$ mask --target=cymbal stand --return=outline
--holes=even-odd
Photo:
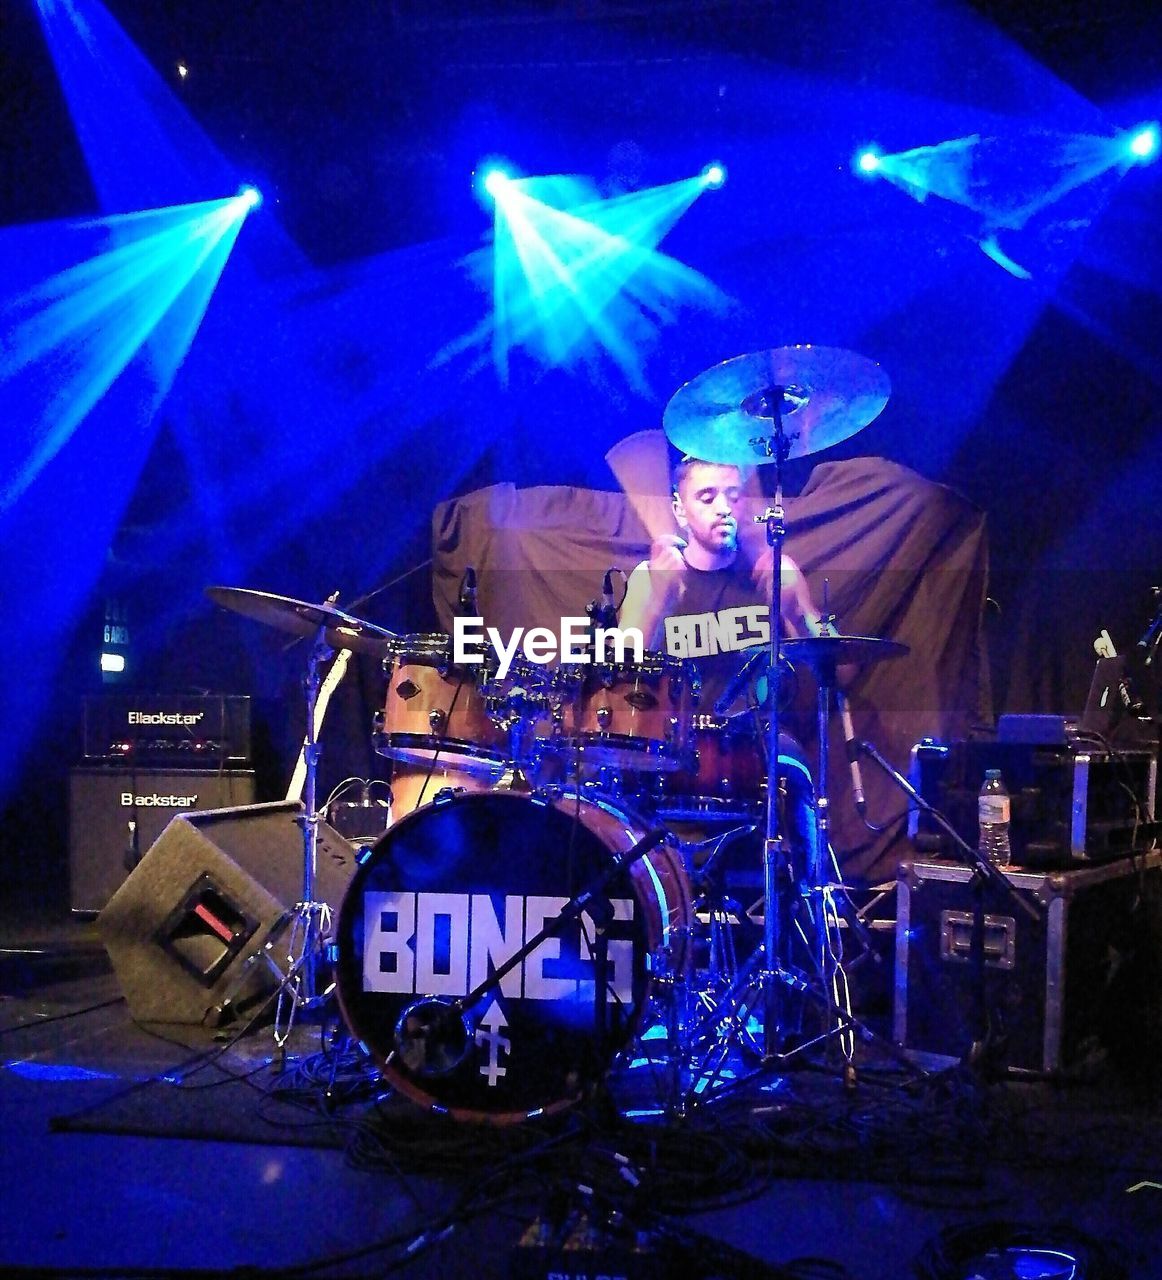
[[[780,795],[779,712],[782,665],[782,552],[786,531],[781,474],[792,447],[781,420],[787,388],[774,385],[751,399],[750,409],[755,419],[770,419],[771,431],[749,441],[759,459],[775,463],[775,492],[772,504],[754,522],[765,525],[772,561],[769,604],[767,698],[768,712],[766,762],[767,782],[763,848],[763,943],[691,1032],[691,1038],[679,1049],[688,1054],[694,1046],[711,1041],[710,1055],[722,1061],[730,1040],[747,1043],[746,1026],[756,989],[760,995],[763,1013],[762,1057],[768,1063],[779,1057],[780,1037],[784,1028],[784,986],[793,986],[786,965],[794,877],[790,867]],[[706,1087],[705,1056],[699,1070],[693,1074],[696,1092]],[[710,1080],[719,1074],[716,1066]]]
[[[288,1041],[297,1012],[318,1008],[332,992],[333,984],[320,991],[319,966],[331,926],[330,907],[315,897],[315,883],[320,815],[317,809],[317,777],[320,749],[317,741],[315,719],[320,680],[320,668],[335,652],[326,641],[326,626],[320,626],[314,640],[304,681],[306,720],[303,754],[306,768],[303,796],[304,811],[297,819],[303,831],[303,867],[302,896],[290,916],[285,970],[266,952],[267,961],[280,979],[273,1037],[280,1048]]]
[[[767,702],[768,714],[766,756],[767,786],[763,848],[763,941],[700,1022],[691,1029],[686,1043],[679,1047],[689,1057],[698,1046],[706,1046],[696,1067],[688,1062],[687,1078],[692,1082],[692,1092],[706,1096],[722,1072],[731,1041],[749,1047],[748,1021],[757,990],[763,1011],[762,1057],[765,1064],[780,1058],[780,1038],[784,1029],[784,989],[798,985],[786,965],[794,878],[789,861],[781,792],[779,740],[782,624],[782,552],[786,531],[782,484],[783,467],[790,454],[791,442],[784,430],[782,416],[786,388],[774,386],[752,400],[754,416],[771,421],[771,433],[749,441],[759,458],[775,463],[775,490],[773,502],[754,522],[766,524],[767,542],[772,554],[767,659]],[[681,1111],[690,1099],[684,1096],[678,1104]]]
[[[765,523],[772,556],[768,649],[766,770],[767,788],[763,850],[764,939],[706,1018],[694,1028],[686,1050],[711,1041],[696,1069],[687,1071],[695,1092],[706,1098],[727,1091],[741,1079],[717,1091],[713,1087],[723,1072],[729,1041],[747,1046],[746,1028],[756,988],[760,994],[763,1012],[762,1066],[786,1061],[840,1034],[848,1046],[856,1034],[867,1041],[876,1037],[838,1001],[828,931],[828,906],[824,892],[829,821],[826,782],[816,804],[817,822],[821,819],[807,867],[816,907],[814,937],[807,946],[819,963],[819,990],[790,964],[789,948],[796,883],[785,833],[784,780],[779,750],[782,661],[782,553],[786,530],[781,473],[792,447],[781,420],[787,389],[775,386],[753,399],[756,415],[772,420],[771,434],[750,441],[758,454],[775,465],[775,492],[772,504],[754,523]],[[788,990],[823,1007],[827,1017],[822,1032],[789,1045],[786,996]],[[825,725],[830,712],[829,690],[821,688],[820,725]],[[826,734],[821,731],[821,773],[827,767]]]
[[[828,861],[830,854],[830,801],[828,791],[829,763],[829,728],[833,692],[838,690],[837,666],[834,658],[827,656],[816,671],[817,693],[817,753],[818,769],[815,790],[816,831],[807,870],[809,875],[808,902],[813,910],[813,935],[808,944],[814,947],[813,959],[821,982],[836,1004],[846,1003],[846,982],[839,959],[832,945],[831,920],[835,920],[838,934],[837,909],[832,902]],[[853,1045],[851,1037],[840,1028],[840,1042],[846,1058],[850,1060]],[[825,613],[826,625],[830,625],[829,616]]]
[[[765,523],[767,540],[772,556],[769,615],[767,694],[768,714],[767,737],[767,788],[763,853],[764,918],[763,966],[758,976],[763,996],[764,1023],[763,1036],[764,1060],[775,1058],[783,1020],[783,991],[779,971],[786,957],[788,913],[786,907],[793,880],[789,864],[779,796],[779,740],[782,620],[782,554],[786,531],[782,484],[783,468],[790,454],[791,442],[785,432],[782,415],[786,389],[775,385],[761,394],[760,415],[771,420],[771,434],[750,441],[757,453],[774,463],[775,489],[773,502],[754,523]]]

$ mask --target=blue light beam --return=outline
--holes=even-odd
[[[511,349],[521,346],[547,367],[571,366],[600,351],[610,358],[634,390],[648,394],[642,372],[643,351],[661,326],[674,321],[680,306],[689,303],[720,307],[721,295],[701,274],[657,250],[657,245],[709,185],[705,170],[700,176],[603,200],[587,180],[564,175],[492,181],[495,209],[491,260],[474,254],[476,267],[490,266],[493,313],[487,321],[437,354],[434,366],[490,340],[493,363],[502,382],[508,382]]]
[[[1146,163],[1156,160],[1159,149],[1159,126],[1157,121],[1143,126],[1134,132],[1130,137],[1127,145],[1129,153],[1139,162]]]
[[[37,286],[0,305],[0,329],[8,335],[0,355],[0,404],[11,427],[0,464],[0,512],[11,506],[64,447],[78,426],[140,351],[148,358],[152,388],[150,415],[164,397],[189,346],[252,202],[241,195],[197,204],[114,217],[81,225],[98,231],[110,244],[94,257],[55,274]]]
[[[1026,280],[1032,274],[1009,257],[998,244],[998,232],[1024,230],[1036,217],[1079,190],[1110,174],[1122,173],[1151,153],[1150,125],[1130,135],[1061,134],[1044,131],[1026,131],[1007,137],[970,135],[891,154],[881,154],[868,150],[858,153],[857,165],[864,174],[885,178],[923,204],[931,195],[968,209],[981,219],[978,242],[983,252],[1012,274]],[[1091,194],[1095,206],[1103,197],[1096,189]],[[1074,219],[1076,225],[1088,225],[1088,218]]]

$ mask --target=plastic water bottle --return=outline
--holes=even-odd
[[[1008,864],[1011,859],[1010,830],[1011,810],[1010,798],[999,769],[987,769],[978,797],[979,849],[986,858],[994,864]]]

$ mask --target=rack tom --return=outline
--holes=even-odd
[[[402,635],[391,642],[383,664],[387,679],[384,708],[376,717],[374,740],[377,752],[397,760],[425,765],[436,759],[447,768],[491,773],[514,755],[513,744],[531,739],[527,731],[541,711],[544,674],[530,663],[515,661],[503,680],[497,679],[495,663],[455,664],[452,638],[444,633]]]
[[[699,679],[692,663],[655,652],[646,652],[641,661],[597,662],[587,667],[576,700],[570,708],[571,724],[567,743],[576,764],[634,772],[679,770],[687,750],[689,728],[699,691]]]

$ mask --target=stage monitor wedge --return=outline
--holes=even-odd
[[[99,915],[96,923],[134,1020],[144,1023],[215,1024],[226,1000],[241,1014],[275,989],[278,980],[273,968],[259,954],[267,942],[278,939],[302,895],[304,852],[301,803],[287,801],[183,814],[171,821]],[[319,824],[314,897],[336,913],[355,868],[354,848],[324,822]],[[271,955],[281,957],[276,941]]]

